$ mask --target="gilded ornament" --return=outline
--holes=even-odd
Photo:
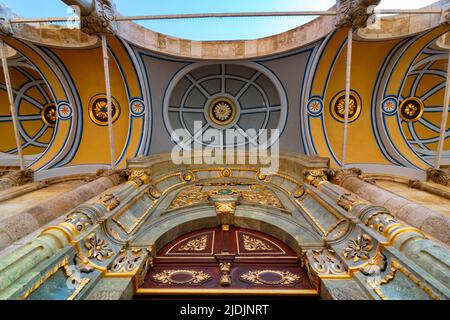
[[[345,94],[342,94],[335,97],[332,102],[331,107],[331,113],[336,120],[341,121],[345,121]],[[351,122],[356,120],[359,116],[361,112],[361,101],[360,96],[356,94],[350,94],[349,107],[348,121]]]
[[[237,109],[235,103],[230,99],[226,97],[220,97],[213,100],[210,104],[208,115],[212,122],[220,126],[226,126],[233,122],[236,118],[237,114]]]
[[[183,181],[188,182],[192,181],[194,177],[192,173],[188,172],[189,173],[184,173],[182,176]]]
[[[154,280],[163,284],[187,285],[199,284],[206,281],[212,277],[210,275],[202,271],[190,270],[165,270],[152,276]],[[177,280],[175,276],[183,276],[184,280]]]
[[[193,251],[200,252],[205,250],[206,248],[207,243],[208,235],[204,235],[200,237],[189,241],[185,244],[179,247],[177,251]]]
[[[111,211],[120,205],[120,201],[115,195],[111,194],[107,193],[109,194],[105,194],[99,197],[99,203],[109,212]]]
[[[91,120],[96,124],[102,126],[108,126],[108,110],[107,99],[106,95],[99,94],[91,98],[88,109],[89,115]],[[115,122],[119,118],[120,114],[120,108],[118,103],[116,99],[111,96],[111,108],[112,122]]]
[[[158,189],[153,186],[149,188],[148,193],[148,194],[151,198],[156,200],[160,198],[161,196],[161,194]]]
[[[398,222],[392,215],[386,212],[376,212],[369,217],[366,222],[366,225],[374,229],[378,232],[382,234],[386,229],[386,228],[391,225],[399,223]]]
[[[78,211],[76,210],[68,215],[66,218],[65,222],[66,222],[72,225],[76,228],[76,230],[80,232],[86,230],[89,226],[94,224],[94,219],[92,215],[89,212],[85,211]]]
[[[148,256],[151,256],[149,250],[145,248],[134,248],[130,249],[122,249],[111,265],[108,271],[115,273],[132,273],[136,271],[141,265]]]
[[[348,193],[349,194],[342,194],[337,200],[337,204],[344,209],[349,212],[351,212],[352,211],[354,206],[360,204],[366,204],[366,202],[362,200],[358,197],[356,195]]]
[[[369,254],[373,247],[371,244],[372,241],[369,235],[365,234],[361,234],[356,239],[352,239],[348,241],[347,247],[343,250],[343,254],[345,258],[349,259],[353,259],[353,262],[357,262],[361,259],[366,260],[369,258]]]
[[[150,170],[146,169],[135,169],[131,171],[131,173],[128,178],[128,181],[134,184],[138,187],[142,186],[143,184],[147,184],[151,182],[151,174]]]
[[[112,250],[109,246],[106,240],[99,237],[94,233],[91,233],[86,239],[85,244],[85,248],[88,250],[87,255],[88,258],[96,259],[101,262],[104,258],[108,259],[109,258],[113,255],[113,251]]]
[[[424,106],[423,101],[418,98],[414,97],[410,97],[406,99],[401,103],[401,104],[398,111],[401,118],[403,120],[407,122],[414,122],[419,120],[422,116],[424,112]]]
[[[374,288],[380,285],[382,281],[380,274],[385,271],[387,264],[387,260],[385,256],[381,253],[377,252],[374,257],[369,260],[367,264],[360,270],[364,275],[368,276],[367,283],[369,287]]]
[[[251,237],[247,235],[243,234],[242,237],[243,241],[244,249],[248,251],[273,251],[273,248],[262,240]]]
[[[281,202],[275,194],[270,190],[262,186],[258,185],[250,185],[249,188],[251,190],[244,190],[240,191],[241,197],[242,202],[246,202],[253,203],[265,206],[269,206],[279,208],[284,208]]]
[[[179,208],[188,206],[201,203],[207,203],[208,201],[208,193],[202,191],[202,187],[200,186],[195,186],[180,192],[172,202],[170,205],[170,208]]]
[[[330,249],[321,249],[319,250],[308,250],[302,253],[302,267],[307,266],[308,270],[319,276],[342,275],[348,274],[346,268],[334,251]]]
[[[328,181],[328,179],[326,173],[324,169],[320,169],[316,170],[312,170],[306,171],[304,173],[304,178],[307,183],[314,186],[314,187],[318,187],[324,182]]]
[[[306,193],[306,191],[304,187],[300,187],[300,188],[296,190],[293,194],[294,198],[299,199],[303,197]]]
[[[53,104],[48,104],[44,106],[41,111],[41,118],[44,123],[50,127],[55,127],[57,120],[57,115],[56,106]]]
[[[227,262],[225,263],[223,262],[219,264],[219,269],[221,273],[221,278],[220,276],[219,284],[222,286],[230,286],[231,284],[231,278],[230,274],[231,270],[231,263]]]
[[[227,178],[232,176],[232,171],[230,169],[226,168],[224,169],[222,169],[220,173],[220,176],[223,177]]]
[[[259,270],[257,271],[249,271],[241,275],[240,278],[241,280],[255,284],[266,285],[291,285],[295,283],[301,279],[301,277],[288,271],[270,270]],[[267,278],[279,278],[275,280],[269,280],[264,278],[264,276],[270,276]]]

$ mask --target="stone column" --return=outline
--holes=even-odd
[[[15,215],[9,217],[0,221],[0,251],[17,240],[27,235],[45,225],[63,214],[68,212],[75,207],[92,198],[106,190],[124,181],[119,172],[102,171],[98,173],[99,178],[87,184],[81,186],[69,192],[57,196],[44,202],[40,203],[24,212],[19,212]]]
[[[336,201],[339,206],[354,216],[366,226],[372,229],[378,233],[385,239],[382,243],[384,247],[392,247],[396,249],[413,263],[420,267],[439,283],[450,290],[450,252],[447,248],[429,239],[418,229],[407,226],[396,220],[387,208],[375,205],[363,200],[356,195],[341,187],[327,181],[325,170],[323,173],[313,172],[313,175],[306,173],[306,180],[328,196]],[[356,170],[345,170],[346,175],[344,180],[352,179],[356,179],[361,182],[369,184],[354,176],[360,172]],[[342,181],[342,175],[335,175],[343,170],[338,170],[329,174],[336,180]]]
[[[357,169],[342,170],[338,169],[329,170],[329,178],[332,183],[339,185],[352,192],[364,199],[374,204],[387,208],[395,217],[400,219],[406,223],[423,231],[450,246],[450,217],[413,202],[412,201],[390,192],[372,183],[367,182],[360,178],[361,170]]]
[[[3,190],[16,186],[20,186],[33,181],[33,171],[29,169],[25,170],[23,170],[11,171],[3,175],[0,179],[0,191]]]
[[[0,260],[0,300],[9,298],[16,295],[23,290],[24,285],[28,283],[33,276],[39,273],[37,266],[42,264],[46,260],[53,256],[60,250],[68,246],[80,237],[88,233],[102,221],[115,214],[119,210],[122,203],[141,186],[151,180],[150,173],[143,170],[136,170],[131,173],[128,183],[124,183],[110,190],[98,198],[93,199],[72,211],[67,217],[66,221],[56,226],[50,227],[43,231],[39,237],[10,254]],[[109,176],[107,171],[98,173]]]

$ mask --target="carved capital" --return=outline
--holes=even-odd
[[[361,178],[360,177],[362,173],[361,169],[355,168],[351,168],[349,169],[332,169],[328,170],[328,177],[329,181],[335,184],[340,185],[342,186],[345,180],[351,177]]]
[[[151,173],[150,169],[133,169],[129,174],[128,181],[134,184],[138,187],[142,186],[143,184],[147,184],[151,182]]]
[[[34,174],[33,170],[29,169],[25,170],[23,170],[11,171],[0,178],[0,190],[16,186],[20,186],[33,181],[33,174]]]
[[[86,14],[81,14],[80,21],[80,25],[81,31],[90,35],[115,34],[117,31],[117,22],[115,21],[116,13],[115,7],[111,0],[94,0],[94,9],[90,13]]]
[[[0,3],[0,34],[4,36],[8,36],[13,34],[13,30],[10,22],[11,16],[11,9],[6,6],[2,3]]]
[[[96,176],[99,177],[105,177],[110,179],[114,184],[115,185],[117,185],[127,180],[128,178],[128,174],[127,170],[117,170],[101,169],[96,172]]]
[[[382,0],[337,0],[337,16],[336,27],[340,28],[342,27],[355,28],[365,28],[369,19],[373,14],[374,9]]]
[[[323,169],[319,169],[317,170],[309,170],[304,172],[304,178],[305,182],[316,187],[319,187],[321,183],[329,181],[325,170]]]
[[[450,186],[450,170],[449,168],[445,168],[439,169],[429,168],[427,171],[427,180],[430,181],[446,186]]]

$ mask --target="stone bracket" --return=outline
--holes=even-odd
[[[5,5],[1,3],[0,4],[0,35],[7,36],[12,35],[13,31],[12,26],[10,22],[11,18],[11,9],[9,8]]]
[[[340,28],[344,27],[355,28],[366,28],[368,20],[373,14],[373,10],[382,0],[337,0],[337,16],[336,27]]]
[[[89,14],[85,15],[81,14],[80,19],[80,25],[81,31],[90,35],[96,35],[115,34],[117,31],[117,23],[115,20],[116,15],[116,11],[115,6],[113,2],[109,0],[94,0],[94,9]]]

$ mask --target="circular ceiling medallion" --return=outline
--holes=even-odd
[[[41,111],[41,117],[43,122],[50,127],[55,127],[57,120],[57,113],[56,106],[52,103],[51,103],[44,106]]]
[[[108,116],[107,99],[106,95],[97,95],[92,97],[89,104],[89,115],[92,121],[98,125],[103,126],[108,126]],[[112,97],[111,102],[112,123],[114,122],[119,118],[120,114],[120,108],[118,103],[116,99]]]
[[[331,105],[331,113],[334,118],[342,123],[345,119],[345,93],[341,92],[333,98]],[[350,94],[349,108],[349,112],[348,121],[351,122],[355,121],[359,116],[361,112],[361,100],[359,96],[356,92],[352,91]]]
[[[399,114],[401,118],[405,121],[410,122],[414,122],[419,120],[422,116],[424,112],[424,105],[422,101],[418,98],[414,97],[412,97],[405,99],[401,104],[399,110]]]
[[[205,107],[205,116],[210,125],[218,129],[224,129],[232,127],[238,120],[239,116],[240,108],[238,103],[233,97],[226,94],[218,94],[220,95],[215,95],[208,100]]]

